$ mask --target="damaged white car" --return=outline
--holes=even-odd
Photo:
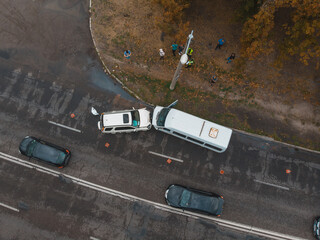
[[[150,130],[152,125],[151,123],[150,112],[146,108],[127,110],[116,111],[106,112],[100,114],[92,107],[91,112],[95,115],[100,115],[100,121],[98,121],[98,126],[99,130],[103,133],[113,133],[111,134],[120,133],[127,133]]]

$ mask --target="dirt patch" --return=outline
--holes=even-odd
[[[120,80],[129,88],[138,94],[142,99],[155,105],[165,105],[179,98],[178,108],[199,116],[227,126],[269,136],[279,140],[314,149],[320,150],[320,122],[319,73],[311,66],[306,67],[294,60],[287,62],[280,71],[272,65],[277,54],[255,61],[245,61],[239,57],[240,47],[241,23],[235,20],[234,11],[239,5],[239,1],[227,1],[193,0],[191,6],[186,12],[186,21],[190,21],[190,30],[194,29],[194,38],[191,45],[194,50],[193,57],[196,63],[192,68],[183,70],[174,92],[168,89],[180,57],[173,57],[170,47],[174,39],[160,31],[155,24],[154,18],[164,13],[160,6],[154,4],[147,0],[112,0],[106,1],[94,0],[92,9],[93,35],[103,61]],[[225,38],[226,42],[221,49],[214,50],[219,38]],[[236,53],[236,60],[228,64],[226,59],[232,52]],[[219,80],[212,87],[208,82],[214,73]],[[123,53],[128,48],[132,53],[130,60],[123,57]],[[164,60],[160,60],[159,53],[161,47],[166,53]]]

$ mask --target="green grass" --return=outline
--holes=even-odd
[[[130,35],[128,32],[121,35],[118,35],[110,41],[118,47],[122,47],[126,45],[127,40],[130,36]]]
[[[230,87],[220,88],[220,91],[225,92],[230,92],[232,88],[232,86],[228,86]]]
[[[256,109],[263,110],[259,105],[253,101],[254,95],[253,93],[246,93],[242,94],[243,99],[235,100],[231,100],[225,99],[211,92],[207,92],[192,88],[180,85],[178,81],[174,91],[169,90],[170,84],[171,82],[149,77],[144,75],[140,75],[129,73],[119,72],[114,73],[122,82],[139,95],[139,97],[147,102],[151,102],[156,105],[166,106],[176,100],[179,99],[179,109],[206,119],[211,120],[217,123],[225,126],[242,130],[247,132],[271,137],[276,140],[280,141],[284,141],[291,144],[298,145],[311,148],[316,150],[320,150],[320,147],[311,142],[305,142],[293,136],[288,136],[285,134],[281,134],[274,132],[269,134],[260,129],[252,129],[245,119],[241,119],[234,113],[232,113],[232,109],[240,105]],[[222,105],[224,110],[212,114],[212,108],[215,112],[215,106],[218,104]],[[221,92],[228,92],[232,91],[232,86],[224,87],[221,86]],[[155,95],[159,95],[162,96],[155,101]],[[140,86],[145,86],[145,88],[141,88]]]

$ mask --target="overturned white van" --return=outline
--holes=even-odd
[[[162,131],[185,140],[206,148],[220,153],[224,152],[227,148],[229,144],[232,134],[232,130],[223,126],[214,123],[184,112],[178,110],[170,107],[166,107],[156,106],[153,113],[152,125],[158,130]]]

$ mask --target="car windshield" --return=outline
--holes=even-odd
[[[35,148],[38,143],[36,140],[32,140],[28,145],[26,153],[26,155],[30,157],[34,155],[33,154]]]
[[[187,190],[183,190],[183,192],[182,192],[179,205],[182,207],[188,207],[191,194],[191,192]]]
[[[133,110],[132,112],[131,110],[132,122],[132,126],[137,127],[139,127],[140,123],[140,118],[139,111],[137,110]]]
[[[56,164],[63,164],[63,163],[65,159],[66,155],[67,154],[62,151],[52,147],[48,145],[42,144],[38,144],[34,150],[33,155],[33,156],[42,160]]]
[[[157,126],[164,126],[166,118],[168,114],[171,109],[172,108],[163,108],[159,113],[159,115],[157,119]]]

